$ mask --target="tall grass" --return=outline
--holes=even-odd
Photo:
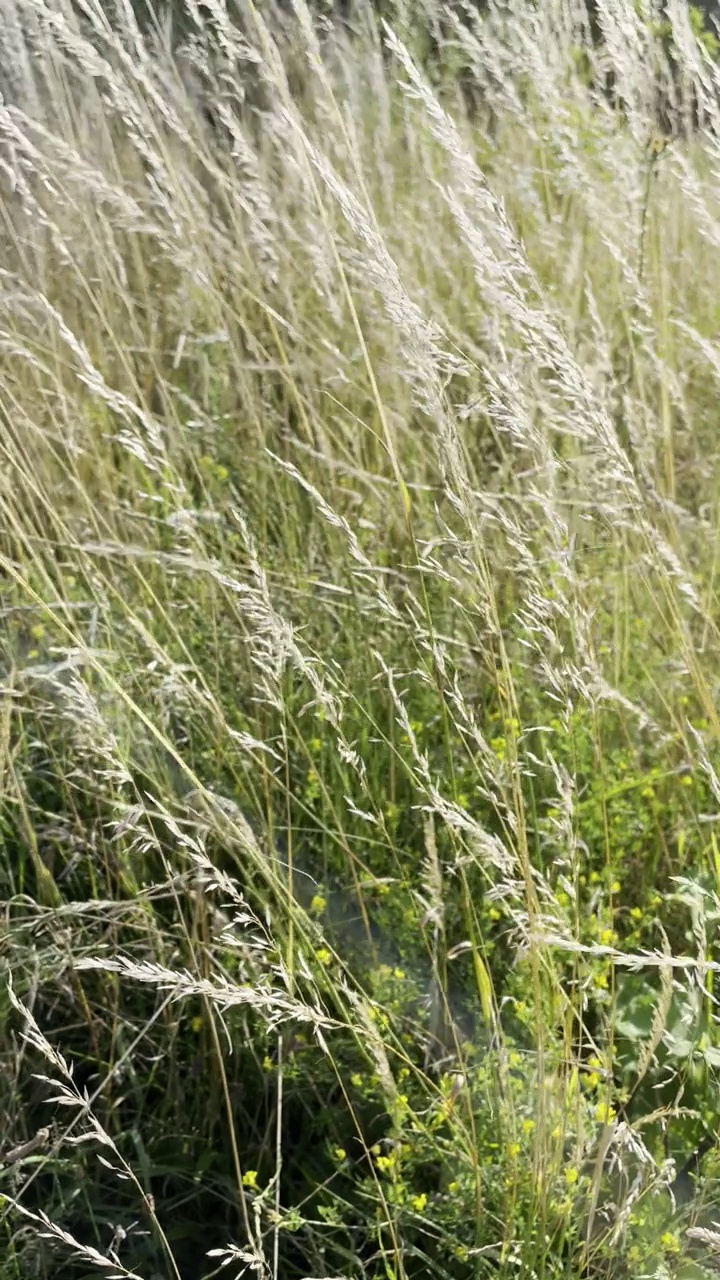
[[[701,1277],[715,1273],[719,1041],[716,988],[720,910],[718,695],[720,82],[712,43],[685,6],[602,0],[592,21],[575,0],[391,10],[385,23],[361,0],[341,22],[293,4],[186,0],[179,30],[160,11],[138,27],[129,0],[8,0],[0,42],[0,239],[0,732],[3,1019],[0,1031],[0,1278],[242,1276],[414,1280],[421,1277]]]

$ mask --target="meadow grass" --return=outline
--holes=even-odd
[[[712,43],[686,6],[601,0],[593,19],[573,0],[497,6],[394,5],[385,16],[358,0],[342,22],[293,4],[184,0],[181,40],[160,12],[139,28],[128,0],[9,0],[0,39],[0,900],[0,1280],[241,1276],[359,1280],[702,1278],[715,1274],[720,1062],[716,985],[720,891],[718,716],[720,80]]]

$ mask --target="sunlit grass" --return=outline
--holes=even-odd
[[[198,1280],[216,1274],[284,1277],[700,1277],[712,1274],[720,1050],[714,989],[720,897],[718,738],[717,164],[720,127],[712,50],[682,9],[660,28],[629,3],[603,7],[601,47],[578,9],[546,3],[455,21],[444,5],[440,28],[397,7],[386,27],[361,3],[346,24],[244,3],[232,23],[218,0],[187,9],[181,49],[161,22],[137,30],[130,9],[20,2],[0,41],[2,230],[0,290],[0,732],[3,1019],[0,1043],[0,1278],[114,1275]],[[658,122],[658,84],[670,105]]]

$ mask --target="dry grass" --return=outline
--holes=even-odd
[[[0,40],[0,238],[0,736],[3,1028],[0,1038],[0,1278],[114,1276],[394,1277],[701,1277],[712,1273],[718,1037],[714,976],[718,969],[718,451],[716,442],[720,117],[713,48],[679,3],[659,16],[624,0],[599,5],[599,44],[575,3],[514,4],[460,20],[445,6],[393,10],[386,25],[360,0],[345,23],[243,0],[231,21],[221,0],[186,1],[181,39],[160,19],[141,32],[125,0],[111,17],[96,0],[11,0]],[[668,146],[658,132],[658,96],[675,133]]]

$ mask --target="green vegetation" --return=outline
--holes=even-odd
[[[295,1],[282,10],[243,0],[232,23],[221,0],[186,4],[187,42],[174,56],[162,22],[141,35],[128,4],[16,0],[0,36],[0,238],[0,1280],[312,1278],[355,1280],[701,1280],[714,1274],[720,1239],[713,1207],[720,1188],[720,834],[720,452],[718,448],[720,84],[714,42],[685,6],[603,5],[599,43],[584,11],[552,0],[465,13],[394,8],[387,26],[362,2],[341,25]]]

